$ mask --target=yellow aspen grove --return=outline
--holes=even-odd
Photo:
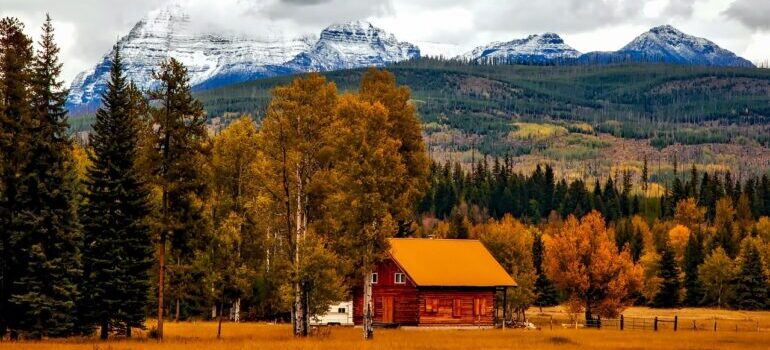
[[[283,204],[283,218],[285,225],[280,233],[289,247],[288,256],[293,269],[292,288],[293,299],[292,314],[295,336],[307,336],[309,319],[307,302],[308,284],[301,277],[301,248],[307,232],[307,227],[312,223],[309,217],[311,206],[311,182],[316,173],[321,169],[320,153],[328,139],[323,136],[329,133],[335,118],[335,110],[337,103],[337,93],[335,85],[317,74],[312,74],[306,77],[296,79],[289,85],[277,87],[273,92],[273,96],[260,130],[259,147],[265,162],[262,177],[266,181],[265,185],[273,200]]]

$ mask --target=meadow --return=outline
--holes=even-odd
[[[35,342],[1,343],[0,349],[5,350],[178,350],[321,349],[489,349],[726,349],[768,349],[770,343],[770,312],[745,312],[705,309],[683,309],[659,310],[644,308],[630,308],[625,314],[634,316],[673,315],[700,319],[715,317],[721,322],[750,319],[760,321],[760,331],[735,331],[727,327],[716,332],[709,330],[694,331],[685,329],[677,332],[662,330],[657,332],[640,330],[584,329],[564,328],[558,324],[552,329],[545,327],[535,330],[511,329],[502,330],[404,329],[377,329],[373,341],[363,342],[360,328],[334,327],[329,338],[294,339],[288,326],[284,324],[252,323],[223,323],[222,339],[216,339],[217,322],[170,322],[166,324],[166,338],[163,343],[158,343],[141,332],[133,339],[117,339],[104,342],[93,339],[72,339]],[[529,313],[535,316],[549,314],[559,319],[565,316],[560,308],[550,308],[542,311],[531,309]]]

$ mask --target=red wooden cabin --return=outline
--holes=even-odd
[[[496,313],[496,293],[510,287],[515,287],[516,283],[497,262],[485,247],[476,240],[417,239],[391,239],[388,258],[378,265],[376,271],[372,273],[373,317],[375,325],[432,326],[473,326],[488,327],[494,325]],[[354,323],[359,326],[363,320],[363,297],[361,289],[354,291]]]

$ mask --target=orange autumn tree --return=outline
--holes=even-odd
[[[592,319],[594,313],[606,317],[615,317],[632,301],[631,295],[641,287],[642,269],[639,265],[634,264],[627,249],[619,252],[614,242],[613,233],[607,230],[603,218],[600,213],[593,211],[580,220],[571,215],[564,223],[562,228],[546,239],[545,271],[559,289],[568,296],[569,305],[578,305],[585,310],[586,320]]]

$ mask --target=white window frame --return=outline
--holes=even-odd
[[[377,284],[378,282],[378,274],[379,273],[376,272],[372,273],[370,279],[371,277],[371,283],[373,284]]]
[[[394,275],[394,284],[406,284],[406,278],[405,274],[400,272],[396,272]],[[401,280],[399,282],[399,276]]]

